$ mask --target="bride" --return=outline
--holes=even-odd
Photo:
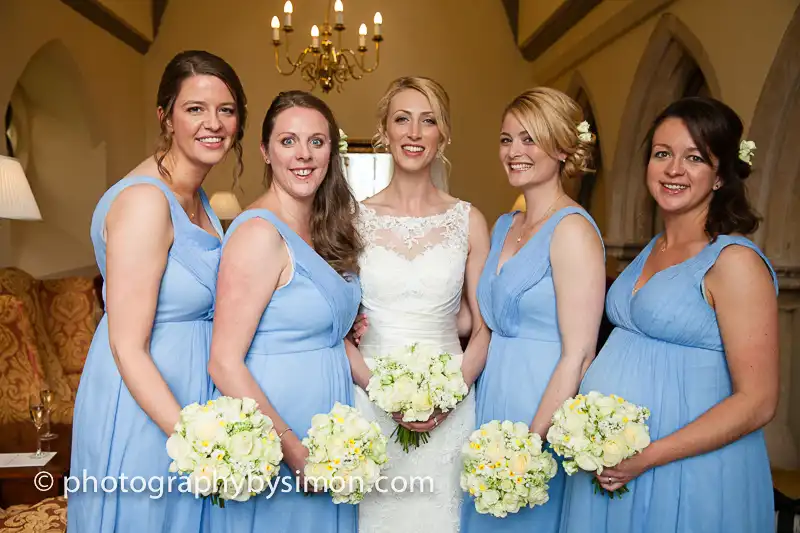
[[[476,297],[476,287],[489,247],[489,232],[483,215],[476,209],[444,192],[446,160],[442,154],[450,138],[449,98],[443,88],[433,80],[417,77],[395,79],[379,103],[376,145],[389,148],[395,168],[389,186],[360,205],[358,225],[365,247],[359,261],[362,290],[362,309],[368,325],[357,346],[347,342],[356,389],[355,405],[368,419],[377,420],[386,436],[395,430],[397,422],[370,401],[366,392],[373,358],[414,342],[433,345],[460,358],[462,353],[457,322],[469,321],[469,342],[463,354],[462,371],[471,393],[451,412],[437,412],[427,422],[401,423],[413,431],[430,431],[430,441],[406,452],[390,437],[389,465],[380,489],[371,491],[359,506],[359,531],[363,533],[424,531],[447,533],[459,531],[459,511],[463,493],[459,487],[460,454],[463,443],[474,429],[475,413],[473,386],[484,366],[490,335],[481,318]]]

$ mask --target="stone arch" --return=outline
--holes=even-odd
[[[33,53],[21,73],[11,96],[16,113],[24,113],[25,127],[18,144],[27,155],[26,174],[42,214],[42,221],[34,223],[11,222],[12,263],[36,277],[46,277],[91,266],[94,261],[88,229],[95,203],[106,188],[106,149],[85,78],[69,49],[58,39],[46,43]]]
[[[596,108],[593,104],[594,100],[588,87],[580,71],[575,71],[573,75],[567,90],[567,95],[574,99],[583,110],[584,119],[588,121],[592,131],[596,137],[593,165],[595,172],[585,174],[576,185],[569,189],[571,196],[587,210],[591,213],[601,230],[604,231],[606,226],[605,199],[605,183],[601,139],[601,128],[597,121]]]
[[[769,257],[778,275],[780,289],[779,314],[781,349],[781,395],[775,419],[764,429],[771,461],[777,468],[796,469],[800,463],[800,346],[800,215],[800,152],[796,149],[800,142],[800,131],[797,127],[800,116],[800,7],[798,7],[784,34],[761,92],[747,138],[753,140],[757,146],[753,163],[753,173],[748,182],[748,191],[756,208],[763,217],[760,227],[753,238]]]
[[[796,127],[800,119],[800,6],[788,26],[777,52],[757,103],[748,138],[755,141],[757,146],[752,175],[748,188],[757,210],[763,215],[767,214],[754,238],[777,266],[800,265],[800,219],[796,214],[800,209],[800,151],[796,150],[800,142],[800,130]]]
[[[609,252],[624,261],[631,258],[656,231],[659,225],[652,200],[646,189],[643,177],[644,171],[642,144],[652,121],[666,105],[684,96],[703,95],[720,97],[719,83],[703,46],[690,29],[671,13],[665,13],[660,19],[640,60],[621,120],[621,128],[608,184],[608,211],[611,216],[607,230],[609,241]]]

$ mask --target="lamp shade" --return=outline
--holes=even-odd
[[[220,220],[232,220],[241,213],[242,210],[237,198],[232,192],[215,192],[210,199],[210,203],[212,208]]]
[[[525,199],[523,195],[519,195],[514,204],[513,203],[512,211],[522,211],[522,212],[526,211],[526,204]]]
[[[41,214],[21,164],[14,158],[0,156],[0,218],[26,220],[42,220]]]

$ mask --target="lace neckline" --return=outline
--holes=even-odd
[[[461,206],[465,202],[462,200],[457,200],[454,204],[444,211],[441,212],[423,216],[403,215],[384,214],[376,212],[378,211],[362,202],[361,201],[360,205],[364,212],[375,218],[401,220],[421,220],[419,221],[437,220],[445,218]]]

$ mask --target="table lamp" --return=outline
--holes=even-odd
[[[0,156],[0,218],[23,220],[42,220],[41,214],[23,169],[18,160],[4,156]]]
[[[242,209],[234,193],[227,191],[213,193],[209,201],[213,210],[222,223],[223,229],[227,230],[232,220],[241,213]]]

